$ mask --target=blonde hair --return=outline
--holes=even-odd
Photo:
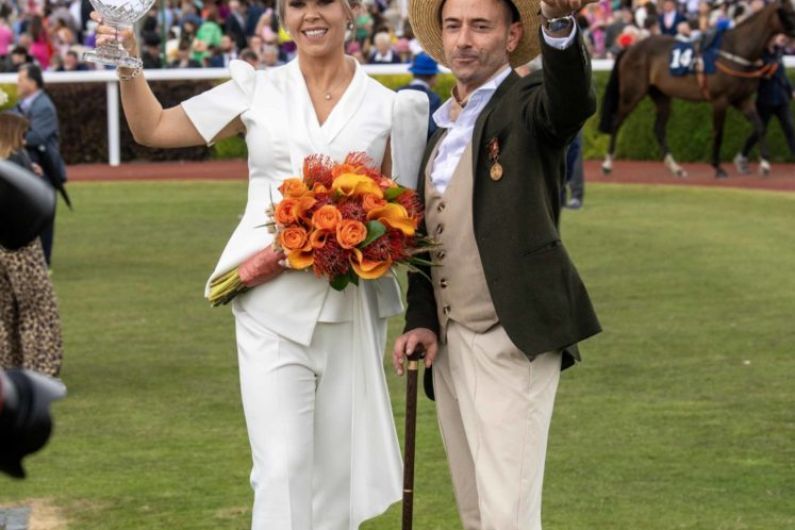
[[[279,23],[284,27],[285,14],[286,8],[286,2],[290,0],[277,0],[276,5],[277,12],[279,19]],[[353,19],[353,15],[352,6],[360,4],[360,0],[339,0],[342,4],[344,9],[351,20]]]
[[[23,116],[10,112],[2,112],[0,115],[0,159],[5,160],[13,153],[24,146],[25,135],[29,125],[29,121]]]

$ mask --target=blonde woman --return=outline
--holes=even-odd
[[[60,371],[63,353],[60,322],[55,296],[48,272],[40,240],[36,240],[17,251],[9,251],[0,247],[0,368],[22,368],[34,370],[52,376],[57,376]],[[28,120],[22,116],[4,111],[0,116],[0,160],[7,160],[31,171],[34,169],[24,148],[24,140],[28,127]]]
[[[319,152],[341,162],[349,152],[364,152],[387,173],[412,188],[415,183],[427,129],[427,96],[419,93],[395,94],[367,76],[355,60],[344,55],[345,35],[353,16],[348,0],[282,0],[277,6],[281,20],[297,45],[297,58],[286,65],[259,72],[240,60],[230,63],[231,80],[174,108],[162,109],[139,70],[120,69],[121,95],[126,118],[137,141],[150,146],[177,147],[210,143],[238,134],[245,134],[249,155],[249,191],[245,213],[222,254],[212,278],[243,264],[256,270],[258,286],[234,301],[242,398],[253,457],[251,480],[254,491],[253,528],[272,530],[348,530],[377,515],[401,497],[401,462],[382,365],[386,334],[386,318],[403,310],[397,285],[392,277],[366,283],[338,292],[314,275],[285,269],[284,256],[270,248],[271,235],[262,228],[271,194],[279,201],[277,189],[283,179],[300,174],[305,156]],[[119,41],[132,54],[138,55],[138,46],[131,33],[123,33]],[[113,39],[114,30],[100,24],[101,39]]]

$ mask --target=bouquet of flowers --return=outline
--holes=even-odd
[[[267,210],[271,220],[267,225],[275,235],[274,248],[283,251],[290,268],[297,270],[312,270],[316,276],[326,278],[334,289],[342,290],[350,283],[358,285],[359,279],[371,280],[382,277],[399,264],[419,273],[418,265],[433,265],[418,256],[436,245],[430,238],[418,236],[416,231],[423,217],[423,205],[415,191],[401,186],[379,172],[365,153],[350,153],[342,163],[335,163],[326,155],[311,155],[304,160],[303,177],[286,179],[279,188],[284,198]],[[210,286],[210,302],[215,305],[225,304],[250,287],[237,268],[213,280]]]

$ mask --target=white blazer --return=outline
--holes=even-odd
[[[428,97],[420,91],[394,92],[367,76],[357,62],[354,78],[323,125],[319,125],[297,59],[284,66],[262,71],[255,70],[247,63],[238,60],[230,63],[231,80],[182,103],[184,111],[208,144],[233,119],[240,116],[246,128],[246,141],[248,148],[249,182],[248,199],[244,215],[226,246],[210,279],[230,270],[271,243],[274,237],[262,225],[267,221],[266,210],[271,203],[282,199],[277,188],[285,178],[300,176],[304,158],[315,153],[326,154],[339,163],[351,152],[366,152],[380,168],[387,143],[391,139],[393,177],[404,186],[415,188],[425,143],[428,115]],[[353,288],[349,287],[340,293],[331,289],[326,279],[316,277],[310,272],[289,271],[239,297],[238,302],[246,312],[257,317],[266,328],[300,344],[309,345],[317,321],[336,322],[353,319]],[[390,276],[367,283],[376,291],[377,316],[384,318],[400,313],[403,309],[397,282]]]

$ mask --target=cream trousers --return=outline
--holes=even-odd
[[[236,305],[235,314],[242,399],[253,459],[251,482],[254,492],[252,530],[355,530],[363,520],[382,512],[400,496],[400,477],[402,469],[397,441],[388,400],[381,361],[386,331],[386,320],[358,317],[353,322],[317,323],[310,345],[304,346],[269,331],[252,316]],[[372,338],[364,348],[360,345],[365,325]],[[383,403],[381,407],[372,409],[374,403]]]
[[[459,513],[465,530],[541,530],[541,498],[548,432],[560,375],[561,355],[555,351],[538,356],[531,362],[510,340],[503,328],[498,325],[483,333],[476,333],[451,320],[447,330],[446,344],[442,346],[434,365],[433,374],[438,420],[448,458]]]

